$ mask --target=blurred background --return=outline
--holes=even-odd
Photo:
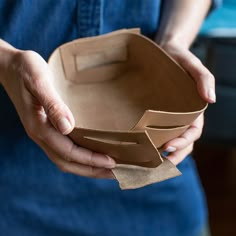
[[[208,16],[202,28],[198,38],[193,46],[192,50],[203,62],[215,76],[216,80],[217,103],[209,106],[205,115],[205,126],[202,138],[196,143],[195,148],[194,155],[207,196],[210,216],[210,223],[211,231],[213,236],[236,236],[236,0],[223,0],[223,6]]]

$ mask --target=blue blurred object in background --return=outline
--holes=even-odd
[[[218,36],[227,37],[231,35],[234,36],[236,35],[236,0],[223,0],[223,4],[222,5],[219,9],[214,11],[207,19],[203,25],[203,26],[200,33],[201,35]]]

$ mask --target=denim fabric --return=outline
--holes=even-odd
[[[189,157],[178,166],[184,175],[167,181],[135,190],[121,191],[114,180],[98,180],[67,174],[60,172],[54,164],[50,162],[40,148],[28,138],[9,99],[0,85],[0,225],[0,234],[11,236],[19,235],[24,236],[96,235],[107,236],[114,235],[159,236],[194,236],[199,234],[206,221],[207,215],[204,197],[193,160]],[[35,50],[47,60],[51,52],[61,44],[79,37],[91,36],[104,33],[121,28],[140,27],[145,34],[151,37],[157,31],[159,20],[160,0],[135,1],[127,0],[80,0],[76,1],[60,0],[42,0],[38,1],[26,0],[0,0],[0,37],[4,39],[18,48]]]

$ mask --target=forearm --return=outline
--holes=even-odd
[[[189,48],[191,44],[196,36],[205,17],[208,12],[211,5],[212,0],[165,0],[163,8],[163,14],[161,18],[160,27],[157,33],[156,38],[156,42],[162,46],[166,44],[173,43],[180,43],[184,47]]]

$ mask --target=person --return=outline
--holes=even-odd
[[[73,115],[56,92],[51,82],[52,76],[46,61],[53,50],[60,45],[74,39],[102,34],[123,28],[140,27],[143,33],[154,40],[182,66],[193,78],[203,99],[210,103],[215,103],[215,92],[214,77],[189,50],[190,46],[211,6],[217,6],[220,1],[202,0],[163,1],[159,0],[137,1],[125,0],[93,0],[61,1],[45,0],[38,1],[24,0],[0,0],[0,72],[0,105],[0,168],[0,226],[1,234],[10,236],[21,235],[26,236],[51,235],[128,235],[197,236],[204,235],[207,224],[207,212],[204,196],[193,159],[189,155],[193,148],[194,141],[200,137],[203,125],[203,116],[199,117],[182,136],[172,140],[165,145],[165,150],[170,154],[166,157],[179,167],[183,175],[176,178],[135,190],[121,191],[110,170],[116,166],[112,158],[75,145],[68,137],[74,126]]]

